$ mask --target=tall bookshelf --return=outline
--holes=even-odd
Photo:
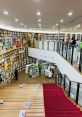
[[[1,28],[0,33],[0,76],[4,83],[5,82],[10,82],[14,77],[14,72],[15,68],[17,68],[19,72],[25,69],[25,67],[28,61],[28,33],[18,32],[13,32],[5,30],[2,30]]]

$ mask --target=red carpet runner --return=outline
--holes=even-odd
[[[79,108],[77,108],[69,99],[68,100],[64,94],[63,89],[58,86],[54,84],[43,84],[44,98],[45,113],[46,117],[82,117],[82,113]]]

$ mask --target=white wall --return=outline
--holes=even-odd
[[[62,74],[66,74],[71,81],[81,82],[82,84],[82,75],[78,72],[64,59],[56,52],[55,52],[44,50],[32,48],[28,48],[28,54],[29,56],[44,60],[54,63],[57,65]]]

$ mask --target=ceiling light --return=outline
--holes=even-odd
[[[78,23],[77,28],[80,28],[82,26],[79,24]]]
[[[4,11],[4,14],[7,15],[8,15],[8,11]]]
[[[21,23],[19,24],[22,26],[25,24]]]
[[[56,24],[57,27],[59,24]]]
[[[82,27],[81,26],[79,23],[78,25],[73,28],[75,29]]]
[[[62,19],[59,21],[62,23],[65,21]]]
[[[18,22],[18,19],[16,17],[15,21]]]
[[[42,14],[39,12],[36,13],[38,17],[39,16]]]
[[[39,19],[38,18],[38,22],[41,22],[43,20]]]
[[[68,16],[72,16],[73,14],[74,13],[70,12],[69,11]]]

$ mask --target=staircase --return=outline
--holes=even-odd
[[[34,98],[32,102],[31,100],[31,105],[29,109],[27,110],[26,111],[26,117],[45,117],[44,108],[44,103],[42,99],[36,98],[35,99]]]
[[[65,95],[63,89],[58,86],[54,84],[45,84],[43,85],[44,97],[44,101],[45,113],[46,117],[82,117],[82,113],[78,107],[77,109],[77,106],[72,103]]]
[[[43,90],[43,85],[41,84],[24,84],[22,88],[19,87],[19,85],[13,86],[9,86],[5,88],[1,89],[0,90],[0,99],[3,99],[4,101],[4,103],[0,105],[0,117],[19,117],[19,115],[22,109],[22,112],[24,109],[26,113],[26,117],[45,117],[44,105]],[[26,103],[30,102],[30,108]]]

